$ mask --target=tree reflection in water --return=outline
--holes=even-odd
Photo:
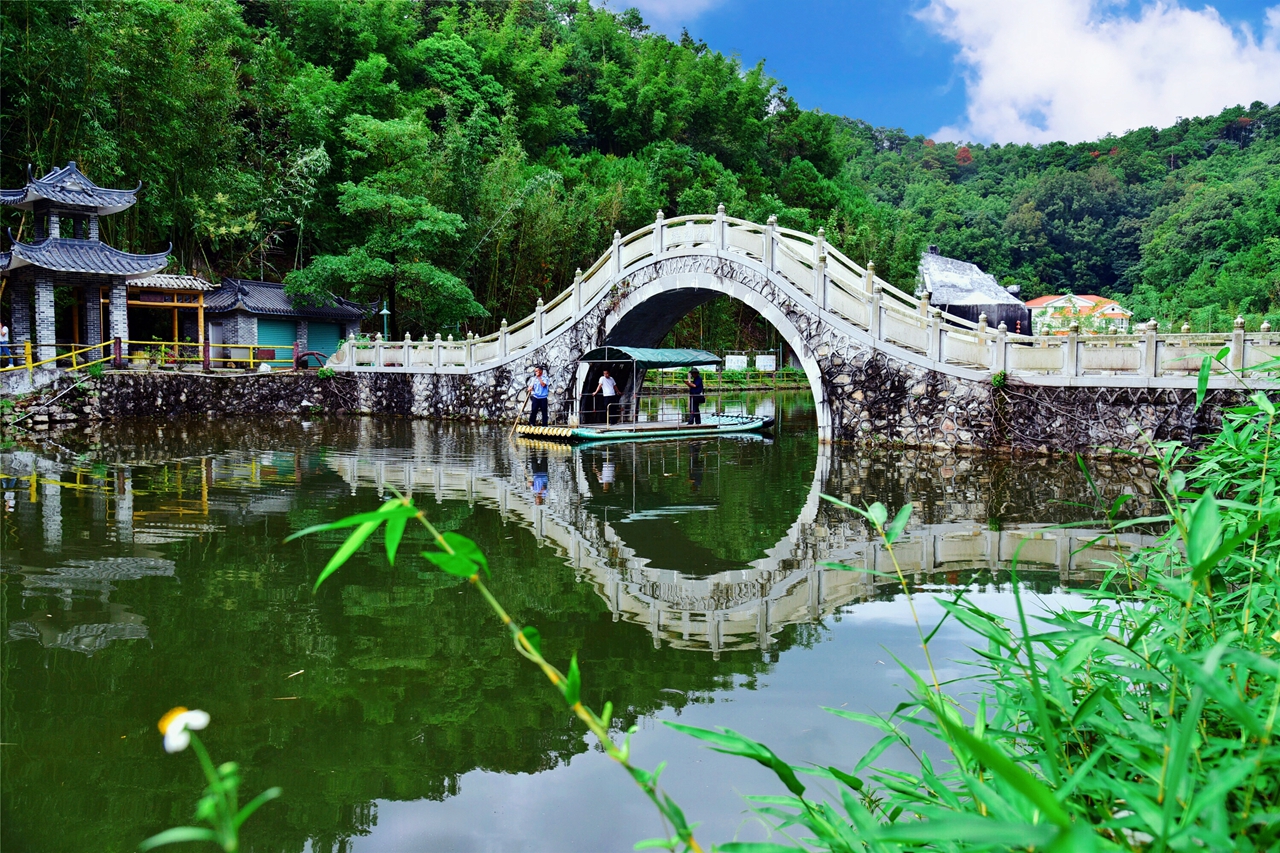
[[[254,817],[254,850],[333,850],[373,828],[376,800],[440,800],[457,793],[460,776],[472,770],[538,774],[587,749],[583,733],[461,582],[404,560],[389,569],[375,540],[313,598],[310,585],[342,532],[283,546],[284,536],[305,526],[371,508],[390,486],[413,494],[441,530],[458,530],[483,545],[494,568],[493,590],[519,620],[539,627],[547,650],[580,655],[589,703],[614,702],[617,726],[707,700],[714,691],[747,689],[783,655],[822,642],[826,621],[865,600],[893,596],[892,585],[870,573],[824,571],[827,559],[875,569],[879,556],[863,528],[816,496],[824,491],[855,502],[914,503],[917,512],[900,553],[918,584],[998,583],[1019,541],[1042,589],[1091,583],[1090,559],[1064,535],[1038,530],[1046,524],[1088,518],[1089,487],[1073,464],[903,454],[819,453],[803,398],[782,397],[782,427],[773,438],[564,449],[510,445],[501,430],[400,421],[116,425],[71,451],[0,450],[0,476],[18,478],[13,509],[0,509],[0,561],[3,571],[3,843],[14,850],[126,850],[157,829],[186,820],[192,778],[154,747],[153,721],[175,703],[196,704],[220,719],[209,748],[241,761],[249,789],[281,785],[285,796]],[[1094,473],[1105,491],[1147,493],[1146,472],[1120,468]],[[681,803],[697,818],[698,802]]]

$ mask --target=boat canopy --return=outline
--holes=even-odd
[[[580,358],[579,362],[603,362],[636,361],[643,370],[715,365],[720,363],[721,359],[707,351],[692,349],[647,348],[631,347],[606,346],[591,350]]]

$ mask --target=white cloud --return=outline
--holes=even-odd
[[[1175,1],[1145,4],[1136,17],[1112,11],[1116,3],[1100,0],[932,0],[918,15],[943,37],[960,45],[958,60],[968,88],[965,121],[939,130],[935,136],[945,139],[1014,142],[1080,141],[1147,125],[1168,126],[1179,116],[1211,115],[1236,104],[1280,101],[1280,5],[1266,10],[1266,30],[1261,41],[1247,28],[1232,28],[1212,6],[1192,11]]]

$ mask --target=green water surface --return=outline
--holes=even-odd
[[[577,651],[588,704],[614,703],[616,729],[639,725],[634,748],[642,766],[668,759],[667,785],[709,841],[764,838],[738,794],[779,792],[767,773],[711,752],[657,724],[662,719],[732,727],[766,741],[789,760],[853,764],[879,735],[819,711],[819,705],[890,711],[903,694],[888,651],[914,661],[919,647],[899,589],[879,575],[825,570],[832,558],[883,570],[883,555],[853,518],[817,498],[819,492],[916,508],[903,553],[912,582],[923,592],[967,584],[997,608],[1008,604],[1005,574],[1012,547],[1026,538],[1034,587],[1051,602],[1090,582],[1089,557],[1044,525],[1090,517],[1091,492],[1075,463],[820,450],[806,396],[747,397],[742,409],[779,415],[775,435],[586,448],[511,443],[505,429],[372,419],[112,424],[91,434],[0,449],[0,565],[3,642],[0,736],[1,840],[5,851],[127,851],[159,829],[189,822],[201,780],[192,754],[165,755],[155,722],[175,704],[201,708],[213,715],[204,739],[216,759],[242,763],[247,797],[272,784],[285,790],[246,825],[245,849],[250,851],[623,850],[662,831],[656,815],[619,769],[592,745],[538,672],[516,654],[487,607],[463,581],[431,571],[415,556],[426,540],[406,541],[393,568],[377,536],[314,596],[310,586],[343,533],[283,543],[298,528],[373,508],[394,489],[412,495],[440,528],[472,536],[489,555],[493,591],[519,621],[538,626],[548,655],[562,665]],[[1142,470],[1106,469],[1095,475],[1106,495],[1150,490]],[[939,633],[940,659],[967,657],[965,635],[949,629]],[[923,595],[924,618],[937,618]]]

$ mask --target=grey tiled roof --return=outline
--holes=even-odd
[[[169,290],[208,291],[214,290],[218,286],[197,276],[167,274],[154,274],[144,278],[133,280],[132,285],[139,287]]]
[[[1000,286],[994,277],[984,272],[974,264],[927,252],[922,255],[919,271],[925,287],[930,293],[930,303],[937,306],[950,305],[971,305],[1008,304],[1022,306],[1022,302]]]
[[[284,284],[240,279],[224,279],[220,287],[205,299],[205,309],[208,314],[239,309],[262,315],[341,320],[359,320],[368,313],[369,307],[334,296],[328,305],[295,305],[292,299],[284,292]]]
[[[99,241],[64,238],[47,238],[32,244],[15,242],[2,269],[7,271],[23,266],[30,265],[54,271],[103,274],[137,278],[155,273],[167,266],[168,250],[153,254],[137,255],[114,249]]]
[[[97,186],[80,171],[73,160],[64,167],[53,170],[41,178],[32,177],[28,166],[28,183],[25,188],[17,190],[0,190],[0,204],[31,210],[34,202],[41,199],[63,204],[94,207],[103,215],[119,212],[133,205],[136,200],[136,194],[141,185],[132,190],[109,189]]]

